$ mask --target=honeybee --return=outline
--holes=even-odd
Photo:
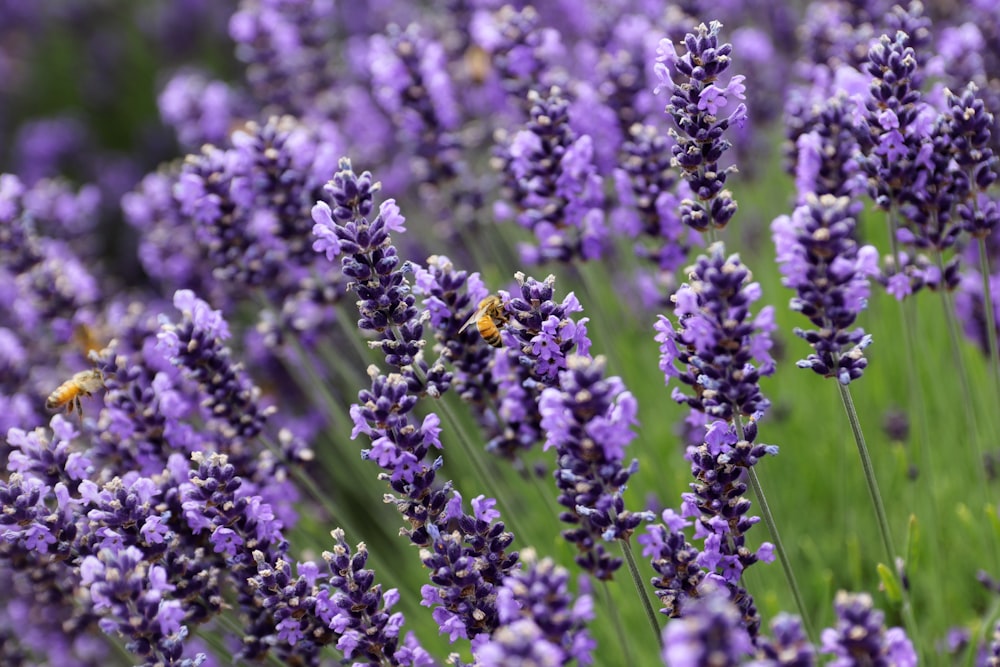
[[[73,331],[72,339],[75,345],[87,356],[93,351],[100,351],[103,347],[96,330],[90,325],[81,322],[75,325]]]
[[[481,337],[493,347],[501,347],[501,337],[499,327],[507,323],[508,317],[502,307],[502,301],[498,295],[489,295],[480,301],[476,310],[460,329],[459,334],[475,321]]]
[[[90,396],[104,387],[103,375],[98,368],[78,372],[53,391],[46,400],[46,408],[51,411],[56,411],[66,406],[68,414],[72,414],[74,407],[82,418],[82,408],[80,400],[81,396]]]
[[[489,75],[491,67],[491,55],[481,47],[475,44],[471,44],[464,53],[464,64],[470,79],[475,85],[480,86],[483,84]]]

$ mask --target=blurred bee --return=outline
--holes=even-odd
[[[99,352],[104,346],[100,341],[98,333],[93,326],[81,322],[74,326],[72,338],[74,345],[82,351],[84,356],[88,356],[93,351]]]
[[[480,301],[476,310],[460,329],[459,334],[475,321],[481,337],[493,347],[501,347],[501,337],[499,327],[507,323],[508,317],[502,307],[502,301],[498,295],[489,295]]]
[[[463,56],[465,68],[471,81],[476,85],[482,85],[486,80],[489,75],[491,68],[491,57],[489,53],[481,47],[475,44],[473,44],[468,47]]]
[[[82,420],[82,408],[80,400],[81,396],[90,396],[95,392],[103,388],[104,384],[103,374],[97,368],[78,372],[53,391],[46,400],[46,408],[51,411],[56,411],[66,406],[68,414],[72,414],[75,407]]]

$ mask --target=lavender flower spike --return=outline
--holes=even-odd
[[[483,667],[511,667],[517,665],[564,665],[573,663],[584,667],[593,663],[592,652],[596,645],[585,626],[594,617],[593,602],[589,594],[583,593],[575,599],[568,589],[569,572],[548,558],[538,561],[533,551],[528,549],[521,553],[525,566],[507,577],[497,594],[497,605],[501,623],[490,639],[475,649],[476,665]]]
[[[856,224],[849,198],[829,195],[818,196],[810,194],[791,216],[781,216],[772,223],[772,232],[784,285],[796,290],[797,296],[792,298],[789,307],[804,314],[816,328],[808,330],[797,328],[793,332],[808,342],[815,352],[796,364],[827,377],[836,377],[844,386],[859,378],[868,364],[863,351],[871,342],[871,337],[860,328],[850,329],[859,314],[866,306],[869,293],[869,277],[878,275],[878,251],[872,246],[859,247],[854,238]]]
[[[577,527],[563,532],[563,537],[578,547],[577,563],[600,579],[609,580],[622,561],[609,555],[598,540],[628,539],[641,521],[653,519],[647,512],[633,513],[625,510],[622,496],[628,480],[639,467],[635,459],[627,467],[623,465],[625,448],[635,436],[631,427],[636,424],[637,402],[618,377],[604,378],[604,359],[572,355],[559,376],[559,388],[546,388],[538,399],[542,427],[547,436],[544,449],[555,447],[558,457],[556,479],[560,492],[558,500],[568,511],[561,512],[560,519]]]
[[[885,629],[883,612],[874,609],[871,596],[865,593],[855,594],[840,591],[837,595],[834,604],[837,621],[835,628],[828,628],[823,631],[821,652],[836,656],[829,667],[852,667],[863,664],[888,665],[895,667],[914,667],[917,663],[917,657],[912,644],[901,627]]]
[[[657,90],[666,89],[671,96],[665,110],[677,126],[669,132],[675,140],[673,164],[680,168],[697,200],[683,200],[680,211],[682,221],[697,232],[724,228],[736,212],[737,205],[730,192],[723,189],[728,175],[736,171],[735,167],[719,168],[719,160],[732,144],[721,136],[734,123],[741,127],[747,118],[747,107],[740,102],[728,116],[720,118],[719,113],[727,108],[731,99],[744,99],[743,75],[733,76],[722,86],[719,78],[731,65],[732,44],[719,45],[718,34],[723,25],[714,20],[707,28],[703,23],[684,37],[685,54],[678,57],[673,42],[666,38],[660,41],[655,72],[660,81]]]
[[[774,329],[773,307],[765,307],[752,319],[749,306],[761,297],[759,283],[750,282],[751,273],[735,254],[726,258],[723,243],[715,243],[709,249],[709,255],[702,255],[688,271],[689,279],[672,298],[678,323],[676,331],[668,319],[661,315],[655,326],[661,354],[660,366],[668,383],[673,376],[693,389],[693,395],[686,395],[676,386],[673,391],[674,400],[718,419],[730,421],[737,415],[748,417],[765,410],[770,404],[759,389],[759,378],[774,373],[774,362],[769,353],[771,346],[770,332]],[[752,363],[755,358],[759,366]]]
[[[701,667],[705,665],[716,667],[736,667],[754,650],[749,635],[741,623],[742,617],[735,605],[730,601],[724,589],[709,590],[702,598],[692,598],[684,606],[681,617],[668,623],[663,632],[662,658],[666,667]]]

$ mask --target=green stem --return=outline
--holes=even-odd
[[[980,237],[978,241],[983,294],[983,303],[989,350],[992,366],[994,383],[1000,390],[1000,353],[998,349],[996,312],[993,303],[989,261],[985,238]]]
[[[887,561],[886,566],[898,577],[897,562],[889,523],[881,497],[870,456],[848,385],[836,382],[848,418],[861,460],[869,495],[875,510],[881,539]],[[920,638],[905,582],[901,582],[900,589],[902,597],[902,614],[908,633],[917,647],[918,654],[922,654]]]
[[[929,428],[924,390],[918,375],[918,364],[915,351],[914,334],[918,329],[916,302],[912,299],[902,301],[898,301],[902,317],[904,346],[909,382],[907,393],[910,412],[918,415],[920,426],[918,438],[920,450],[916,457],[921,461],[920,475],[926,475],[930,488],[933,488],[933,479],[935,471],[930,458]],[[935,494],[927,494],[931,507],[933,517],[937,517],[937,503]]]
[[[611,595],[607,580],[601,582],[601,588],[605,602],[605,607],[611,617],[623,654],[624,662],[621,664],[634,664],[631,655],[629,638],[625,634],[617,608]]]
[[[974,399],[967,371],[961,355],[960,338],[951,293],[944,284],[944,274],[945,268],[942,253],[936,252],[936,261],[941,277],[942,284],[939,289],[942,297],[942,305],[949,334],[949,338],[953,362],[956,367],[963,393],[963,400],[970,437],[976,444],[978,460],[982,460],[979,444],[977,422],[973,409]]]
[[[809,616],[792,568],[790,560],[784,547],[778,529],[762,486],[754,468],[750,466],[747,470],[750,481],[760,507],[760,512],[768,529],[787,582],[790,588],[801,618],[805,631],[811,642],[816,643],[817,637],[814,633]],[[745,440],[744,430],[741,419],[738,414],[734,420],[739,440]]]
[[[496,475],[487,470],[486,462],[481,458],[481,450],[473,444],[483,440],[473,439],[467,432],[450,405],[445,400],[438,400],[438,404],[442,406],[442,410],[448,420],[455,431],[469,457],[481,483],[485,485],[492,497],[500,502],[504,496],[495,483]],[[515,512],[506,512],[503,520],[512,528],[515,534],[524,536],[528,534],[520,524]]]
[[[662,647],[662,636],[656,615],[645,589],[630,543],[627,539],[619,540],[638,596],[641,602],[647,618],[654,633],[658,646]]]

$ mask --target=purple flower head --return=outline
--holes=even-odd
[[[363,458],[375,461],[384,470],[380,478],[387,482],[393,492],[385,497],[396,506],[410,526],[401,532],[422,549],[420,558],[431,573],[432,584],[423,588],[424,605],[434,607],[434,617],[452,640],[490,632],[496,627],[495,588],[518,562],[517,552],[505,553],[513,540],[489,500],[478,496],[473,502],[473,515],[465,514],[449,483],[438,483],[436,476],[443,463],[441,456],[431,459],[432,451],[441,449],[439,418],[429,414],[419,425],[412,414],[422,397],[437,396],[449,387],[451,376],[439,362],[430,368],[422,359],[424,317],[420,315],[388,232],[402,230],[402,218],[392,200],[383,203],[377,217],[370,222],[367,217],[374,209],[372,195],[378,188],[367,171],[359,177],[352,171],[349,160],[341,160],[341,169],[327,187],[334,206],[321,210],[320,224],[331,228],[339,239],[343,273],[356,281],[353,286],[359,293],[360,328],[377,332],[386,363],[394,371],[387,374],[374,365],[368,367],[372,386],[359,392],[358,402],[349,409],[354,425],[352,436],[367,435],[373,446],[362,451]],[[416,276],[422,292],[436,293],[433,270]],[[451,286],[456,286],[437,261],[438,277]],[[353,647],[358,638],[348,632],[340,642]],[[454,298],[442,292],[442,304]]]
[[[672,148],[674,165],[680,168],[682,177],[687,180],[695,198],[683,200],[680,211],[682,222],[698,232],[724,228],[735,214],[737,206],[730,192],[724,188],[728,176],[735,171],[735,167],[720,168],[719,161],[732,144],[721,136],[732,124],[743,125],[747,112],[744,103],[735,104],[728,116],[720,117],[721,112],[729,109],[733,102],[744,98],[743,76],[736,75],[723,84],[721,77],[731,65],[732,44],[719,44],[718,35],[723,25],[715,20],[707,28],[703,23],[684,37],[685,52],[679,56],[672,41],[665,38],[660,42],[655,71],[660,80],[657,90],[665,89],[671,97],[664,111],[673,119],[675,126],[670,132],[676,143]]]
[[[791,216],[781,216],[772,223],[772,233],[785,286],[796,290],[797,294],[790,302],[791,308],[807,316],[816,329],[805,330],[797,328],[793,331],[813,347],[814,353],[797,364],[826,377],[835,377],[845,385],[861,376],[868,363],[862,352],[872,340],[861,328],[851,328],[860,312],[867,306],[870,277],[878,275],[877,250],[871,246],[858,247],[855,237],[856,221],[851,212],[852,207],[849,198],[809,194]]]
[[[646,528],[646,532],[637,537],[637,542],[643,547],[642,556],[648,558],[657,574],[652,580],[655,593],[663,606],[659,611],[672,619],[678,617],[685,602],[689,597],[696,597],[706,573],[699,564],[700,551],[688,542],[682,530],[691,524],[671,510],[663,511],[663,523],[650,524]]]
[[[724,667],[738,667],[753,650],[750,638],[742,624],[741,614],[724,590],[716,589],[697,599],[690,599],[683,606],[680,617],[668,622],[663,632],[662,658],[668,667],[697,667],[708,664]]]
[[[883,612],[874,609],[871,596],[865,593],[855,594],[839,591],[834,602],[834,607],[837,618],[836,627],[823,630],[821,652],[834,656],[831,667],[852,667],[858,664],[885,664],[900,667],[912,667],[917,665],[917,657],[912,644],[901,628],[885,629]]]
[[[459,331],[476,311],[479,303],[487,296],[487,291],[478,273],[457,270],[448,257],[435,255],[428,258],[426,267],[416,267],[414,293],[423,297],[423,305],[428,314],[436,342],[435,351],[441,360],[448,359],[454,369],[454,388],[461,398],[474,406],[482,423],[486,420],[486,399],[497,392],[490,367],[494,349],[482,343],[482,337],[474,324]]]
[[[260,2],[243,2],[229,20],[229,34],[235,43],[237,57],[247,65],[247,82],[255,100],[262,105],[299,116],[326,116],[334,110],[335,104],[328,93],[340,84],[336,64],[340,59],[335,50],[338,23],[334,20],[335,4],[326,0],[315,0],[307,2],[289,2],[264,0]]]
[[[180,664],[174,660],[180,656],[187,631],[181,622],[185,616],[179,600],[169,599],[175,587],[167,582],[164,569],[161,565],[152,565],[146,560],[142,551],[135,547],[129,547],[117,552],[102,550],[96,555],[87,556],[80,565],[80,584],[86,604],[101,618],[99,625],[105,633],[125,637],[127,649],[151,661]]]
[[[538,400],[542,428],[546,435],[545,448],[555,447],[557,455],[556,483],[560,490],[559,503],[566,508],[559,518],[577,527],[563,532],[563,537],[578,547],[577,562],[601,579],[609,579],[622,561],[609,555],[599,540],[628,539],[640,522],[653,518],[648,512],[633,513],[626,510],[622,496],[628,480],[638,467],[637,461],[624,466],[624,448],[635,437],[632,428],[636,423],[637,403],[618,377],[604,378],[604,358],[573,356],[568,359],[567,369],[560,373],[558,386],[545,389]]]
[[[508,140],[503,133],[493,161],[503,177],[502,197],[515,211],[518,224],[534,233],[538,247],[530,247],[528,254],[534,263],[553,260],[567,262],[574,258],[598,259],[606,252],[608,235],[603,213],[604,199],[602,182],[595,163],[593,141],[589,135],[578,135],[570,125],[569,101],[559,88],[554,87],[544,96],[533,90],[529,93],[530,117],[524,129],[514,133]]]
[[[585,593],[574,599],[568,588],[569,574],[565,568],[556,566],[551,559],[537,560],[531,550],[523,553],[525,566],[507,577],[497,594],[497,605],[500,617],[500,625],[488,641],[475,648],[474,653],[479,663],[493,665],[539,664],[564,665],[574,661],[580,665],[592,664],[592,652],[596,645],[585,626],[594,617],[592,597]],[[532,659],[542,661],[533,664]]]
[[[390,23],[385,35],[377,34],[370,38],[368,53],[374,97],[398,130],[399,138],[412,154],[411,169],[421,183],[439,185],[456,177],[465,170],[460,154],[461,142],[455,131],[461,119],[459,106],[450,76],[445,50],[441,43],[428,37],[416,23],[404,29]]]
[[[992,130],[995,114],[988,112],[975,84],[970,83],[959,95],[946,90],[948,124],[947,131],[951,153],[961,170],[971,197],[958,203],[957,211],[964,229],[974,237],[981,238],[988,236],[1000,221],[1000,211],[994,199],[983,197],[980,202],[979,195],[987,190],[997,179],[997,158],[991,147]]]
[[[759,389],[759,377],[774,372],[774,363],[768,351],[771,347],[770,332],[774,329],[773,308],[765,307],[753,318],[750,312],[750,305],[760,298],[760,286],[750,281],[751,275],[737,255],[725,256],[725,248],[720,242],[709,247],[710,255],[702,255],[688,272],[689,282],[684,284],[673,297],[678,329],[662,314],[655,326],[660,347],[660,365],[668,384],[673,376],[693,389],[690,396],[675,387],[673,399],[694,409],[728,421],[739,415],[748,417],[767,408],[769,403]]]
[[[542,22],[536,9],[529,5],[517,10],[513,5],[505,5],[493,14],[482,11],[477,12],[470,22],[470,29],[474,42],[487,53],[509,99],[527,114],[531,106],[527,95],[532,88],[551,84],[553,63],[564,55],[559,33],[556,29],[541,27]]]
[[[179,290],[175,293],[174,305],[182,314],[181,322],[175,324],[164,318],[157,339],[157,349],[205,392],[205,400],[201,403],[213,425],[224,439],[252,439],[260,433],[267,418],[275,409],[260,405],[260,391],[245,372],[231,360],[231,351],[221,342],[229,337],[229,328],[220,311],[215,310],[188,290]],[[243,474],[249,474],[249,457],[243,445],[232,441],[229,451]]]
[[[519,272],[514,275],[520,286],[520,296],[512,296],[501,290],[500,295],[504,303],[504,310],[516,324],[507,328],[505,336],[510,335],[521,352],[522,362],[530,368],[531,375],[545,386],[555,386],[559,371],[566,368],[566,359],[569,354],[588,355],[590,343],[585,325],[590,318],[572,320],[569,315],[584,310],[575,295],[571,292],[558,303],[554,301],[555,276],[550,275],[542,283]]]
[[[241,94],[222,81],[208,79],[202,72],[186,71],[174,75],[163,89],[157,100],[161,118],[168,125],[174,128],[179,142],[188,149],[196,150],[205,144],[223,145],[228,139],[230,131],[238,119],[251,117],[249,103]]]
[[[816,650],[807,637],[799,618],[781,612],[770,624],[773,638],[761,635],[757,641],[758,649],[761,659],[753,663],[754,667],[814,667],[817,663]]]
[[[352,280],[348,287],[358,293],[358,306],[361,316],[358,325],[361,330],[377,333],[379,342],[372,344],[381,349],[388,364],[399,369],[411,369],[406,372],[415,379],[413,368],[418,368],[426,377],[427,392],[438,395],[447,389],[451,378],[438,364],[430,368],[422,358],[424,317],[419,316],[406,274],[407,266],[402,265],[390,233],[405,231],[405,221],[393,199],[382,202],[377,216],[370,222],[367,216],[374,210],[373,194],[381,188],[368,171],[358,175],[352,171],[350,160],[343,158],[340,162],[340,170],[325,187],[333,202],[333,208],[320,201],[313,209],[314,233],[318,239],[314,247],[332,257],[331,250],[334,236],[338,242],[342,273]]]
[[[324,573],[314,562],[299,563],[297,576],[293,576],[290,563],[282,558],[272,561],[259,551],[254,553],[255,571],[252,582],[265,607],[271,611],[278,646],[289,656],[310,656],[323,646],[335,644],[345,657],[394,665],[421,665],[427,654],[412,637],[405,640],[405,648],[401,646],[399,634],[404,621],[402,614],[390,611],[400,597],[395,589],[383,593],[381,584],[376,583],[374,572],[365,566],[369,556],[363,543],[352,552],[341,528],[331,532],[335,543],[333,550],[322,553],[329,569]]]

